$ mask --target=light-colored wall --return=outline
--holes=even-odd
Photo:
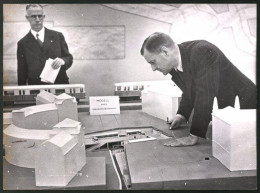
[[[75,60],[71,68],[67,71],[70,79],[70,83],[83,83],[86,87],[86,93],[91,96],[104,95],[113,95],[114,91],[114,83],[118,82],[129,81],[164,79],[165,78],[162,74],[152,72],[148,64],[144,64],[144,60],[139,53],[140,48],[145,37],[154,31],[161,31],[167,33],[170,31],[170,24],[165,23],[119,11],[96,4],[82,5],[59,5],[48,5],[44,8],[46,16],[45,21],[48,22],[54,21],[53,26],[57,27],[60,26],[82,26],[111,26],[121,25],[125,26],[125,59],[109,60]],[[25,22],[25,5],[4,5],[4,22],[17,22]],[[14,84],[16,81],[16,61],[15,57],[10,59],[4,60],[4,84]],[[25,24],[23,28],[27,28],[26,32],[29,31],[29,24]],[[12,75],[12,79],[8,78]]]
[[[180,15],[178,20],[173,20],[172,23],[171,34],[176,40],[180,42],[198,39],[204,39],[210,41],[221,49],[233,64],[255,83],[256,83],[256,4],[250,4],[196,4],[194,5],[184,5],[179,8]]]
[[[160,72],[153,72],[140,54],[140,48],[145,38],[153,32],[158,31],[170,34],[174,38],[177,43],[194,39],[205,39],[210,41],[220,47],[235,65],[240,69],[254,82],[256,77],[255,68],[256,49],[255,46],[256,38],[253,31],[256,30],[256,5],[246,5],[242,6],[234,5],[206,5],[187,4],[170,7],[169,5],[153,5],[109,4],[105,5],[97,4],[47,4],[44,9],[46,15],[45,22],[47,27],[57,30],[69,27],[75,27],[75,32],[79,27],[86,26],[122,26],[125,28],[124,37],[124,57],[117,59],[85,59],[81,60],[75,59],[71,68],[67,71],[70,79],[70,83],[85,83],[87,96],[98,96],[113,95],[115,82],[155,80],[160,79],[170,79],[169,75],[165,77]],[[15,85],[17,80],[16,75],[16,71],[17,65],[15,53],[16,49],[16,42],[28,32],[30,27],[25,18],[25,5],[21,4],[4,4],[4,52],[9,53],[4,56],[4,84],[9,85]],[[10,31],[16,31],[16,36],[12,38]],[[65,39],[69,42],[73,41],[67,38],[64,31]],[[70,48],[76,46],[68,44]]]

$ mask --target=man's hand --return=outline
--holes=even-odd
[[[172,147],[187,146],[192,146],[196,144],[197,144],[198,140],[198,137],[193,135],[189,135],[189,136],[176,139],[174,138],[170,141],[164,144],[166,146]]]
[[[185,120],[179,116],[175,116],[173,120],[172,121],[170,128],[170,130],[178,128],[181,124],[185,122]]]
[[[55,58],[53,62],[52,67],[53,69],[57,69],[61,66],[65,64],[65,61],[63,59],[59,58]]]

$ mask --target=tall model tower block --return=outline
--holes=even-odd
[[[36,149],[35,154],[35,166],[36,186],[66,186],[69,182],[78,172],[77,168],[76,159],[77,159],[76,154],[76,149],[77,141],[75,137],[64,131],[62,131],[56,135],[52,138],[44,142]]]
[[[213,109],[212,118],[212,146],[213,156],[215,157],[224,165],[231,171],[244,170],[256,170],[256,163],[257,157],[256,152],[256,109],[238,109],[230,107],[225,107],[227,108],[216,110]]]
[[[76,160],[77,170],[80,171],[86,163],[85,146],[84,140],[84,136],[85,132],[84,127],[82,127],[81,123],[68,118],[67,118],[62,121],[54,126],[53,129],[53,130],[58,132],[63,131],[65,131],[69,133],[76,138],[77,142],[76,149]]]

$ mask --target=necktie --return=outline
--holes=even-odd
[[[38,39],[36,39],[40,46],[41,48],[43,46],[43,42],[39,39],[39,34],[37,32],[36,37]]]

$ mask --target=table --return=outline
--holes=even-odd
[[[32,190],[55,189],[98,189],[98,190],[102,189],[106,189],[106,178],[105,157],[86,157],[86,163],[81,170],[69,183],[66,187],[48,187],[44,186],[40,187],[35,186],[35,176],[33,168],[25,168],[16,166],[9,163],[3,158],[3,190]]]
[[[214,158],[212,158],[211,147],[211,140],[199,139],[198,145],[193,147],[205,157],[208,157],[212,160],[201,162],[204,171],[213,167],[215,172],[210,173],[199,171],[196,174],[196,178],[191,178],[188,172],[180,173],[182,167],[184,169],[190,167],[190,172],[192,173],[194,166],[186,162],[182,164],[179,160],[177,164],[170,167],[161,168],[160,173],[167,171],[165,170],[170,170],[175,173],[173,178],[167,174],[166,176],[161,175],[157,181],[160,186],[154,186],[154,184],[149,184],[152,186],[145,186],[149,189],[256,189],[256,171],[231,172],[227,169],[219,162]],[[180,129],[173,131],[169,130],[169,125],[164,121],[144,113],[140,110],[123,110],[120,115],[112,115],[90,116],[88,112],[79,112],[79,120],[85,128],[86,134],[97,131],[103,131],[116,128],[127,127],[141,127],[152,126],[178,138],[189,135],[189,126],[184,126]],[[159,149],[162,148],[167,148],[166,151],[170,155],[169,152],[173,151],[173,148],[165,147],[162,145],[163,141],[152,141],[150,142],[141,143],[126,147],[127,155],[130,151],[135,155],[131,158],[135,157],[139,159],[130,159],[128,154],[128,162],[130,165],[130,174],[132,179],[135,179],[142,170],[142,167],[139,172],[133,173],[136,168],[135,167],[141,164],[135,160],[146,161],[144,154],[142,156],[134,151],[138,148],[148,148],[152,146]],[[108,152],[92,152],[85,155],[88,157],[105,157],[106,165],[106,189],[119,189],[118,179]],[[13,175],[12,182],[20,180],[18,176],[23,177],[23,183],[20,187],[20,189],[28,188],[24,184],[32,179],[32,177],[28,177],[30,169],[24,169],[29,171],[24,171],[19,175]],[[178,150],[176,155],[181,155],[184,157],[188,155],[184,152],[192,152],[190,151],[185,151],[180,148],[174,148]],[[138,186],[135,180],[132,189],[143,189],[143,186],[139,186]],[[89,189],[85,186],[74,186],[73,189]],[[190,159],[199,159],[193,154],[189,154]],[[4,168],[3,172],[5,177],[7,170],[5,170],[6,163],[4,162]],[[150,164],[146,164],[147,167],[144,169],[154,172],[151,168],[147,168]],[[154,151],[150,156],[159,156]],[[159,163],[160,159],[158,157],[153,161]],[[167,163],[169,159],[162,159]],[[16,167],[9,164],[9,168]],[[17,167],[14,171],[15,173],[18,169]],[[173,156],[169,158],[172,160]],[[4,185],[5,183],[6,177],[4,180]],[[68,188],[72,187],[65,187],[64,189]],[[153,165],[156,167],[159,165]],[[216,171],[222,171],[219,173]],[[49,186],[48,189],[52,189]]]

